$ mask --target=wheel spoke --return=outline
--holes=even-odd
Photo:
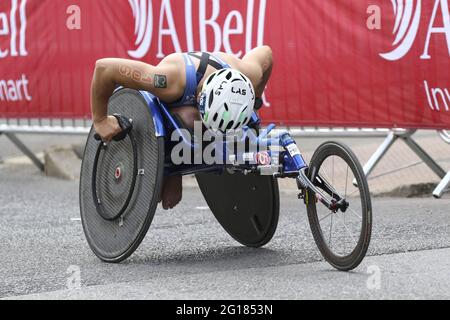
[[[349,207],[348,209],[361,220],[363,220],[362,217],[363,216],[358,215],[358,213]]]
[[[334,214],[333,213],[332,211],[331,213],[320,219],[319,222],[320,222],[329,217]]]
[[[347,166],[346,174],[345,187],[345,194],[344,198],[347,198],[348,184],[348,172],[349,166]]]
[[[335,157],[333,155],[332,160],[332,186],[334,189],[334,166],[335,160],[334,162]],[[332,197],[334,200],[334,193],[332,189]]]
[[[344,239],[344,252],[347,252],[346,242]],[[345,216],[346,213],[344,211],[344,225],[346,225],[346,221]]]
[[[333,219],[333,215],[331,215],[331,220],[330,231],[329,238],[330,250],[332,247],[332,235]]]
[[[354,237],[344,222],[343,224],[342,221],[340,217],[338,216],[337,215],[338,219],[337,220],[343,225],[345,229],[352,239],[354,242],[355,240],[355,238]]]
[[[345,189],[345,193],[344,198],[347,199],[348,183],[348,179],[349,167],[347,164],[346,172]],[[344,225],[346,225],[346,214],[345,210],[343,214],[344,218]],[[346,242],[344,239],[344,252],[348,251],[347,250],[346,246]]]
[[[333,155],[332,157],[332,183],[334,186],[334,164],[335,160],[334,162],[335,157]]]
[[[346,198],[347,198],[351,196],[360,190],[358,189],[355,190],[346,196]]]

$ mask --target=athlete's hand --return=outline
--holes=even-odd
[[[122,131],[121,127],[119,125],[118,121],[115,116],[109,116],[98,122],[94,122],[94,128],[97,134],[101,137],[103,142],[110,142],[113,138],[114,137]]]

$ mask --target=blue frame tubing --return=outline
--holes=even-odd
[[[249,134],[249,127],[244,128],[243,141],[248,138],[250,142],[253,146],[266,145],[264,146],[281,145],[286,151],[279,154],[283,164],[282,173],[287,174],[296,174],[303,169],[308,168],[294,140],[289,133],[285,132],[274,138],[267,138],[271,131],[275,128],[275,124],[270,124],[266,129],[257,136]],[[145,91],[139,91],[146,101],[153,118],[156,135],[159,137],[165,137],[167,142],[170,134],[175,131],[178,131],[180,137],[182,137],[183,143],[194,150],[199,147],[186,137],[183,133],[180,126],[170,113],[167,106],[156,97]],[[171,175],[179,174],[184,175],[208,171],[219,172],[226,168],[227,164],[207,165],[180,165],[173,168],[168,166],[166,174]],[[252,116],[252,124],[260,124],[260,119],[255,111]],[[224,146],[223,150],[226,150],[228,142],[224,142]],[[249,167],[244,165],[241,168],[246,169]],[[225,164],[228,159],[223,159]],[[236,155],[238,159],[240,155]]]

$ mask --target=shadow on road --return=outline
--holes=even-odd
[[[263,248],[257,248],[237,247],[228,247],[175,251],[176,252],[168,252],[158,255],[152,254],[148,255],[148,251],[146,250],[147,255],[143,257],[143,252],[139,252],[123,263],[128,266],[139,265],[159,266],[162,265],[174,265],[186,267],[199,266],[215,271],[220,270],[232,270],[244,268],[257,268],[282,265],[287,265],[292,264],[292,256],[285,251],[279,251]]]

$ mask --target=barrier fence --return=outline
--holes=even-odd
[[[135,58],[155,65],[172,52],[193,51],[222,51],[241,57],[255,46],[266,44],[272,47],[275,62],[274,71],[265,93],[265,106],[260,113],[266,123],[273,122],[285,127],[306,127],[299,134],[350,134],[355,127],[359,135],[367,130],[379,134],[372,128],[394,129],[366,167],[367,174],[395,141],[401,138],[442,177],[442,172],[428,154],[413,143],[412,134],[416,129],[449,130],[450,126],[450,25],[449,0],[282,0],[117,0],[113,1],[69,0],[5,0],[0,2],[0,123],[0,131],[11,136],[17,133],[86,133],[90,116],[89,93],[93,68],[96,60],[105,57]],[[407,134],[399,134],[398,127],[407,130]]]

